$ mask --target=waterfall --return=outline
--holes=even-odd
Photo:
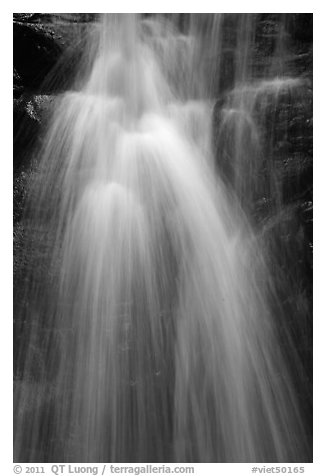
[[[261,244],[247,215],[262,182],[252,180],[260,172],[262,151],[256,112],[268,94],[277,97],[280,91],[302,85],[299,79],[277,78],[275,60],[258,85],[250,78],[250,42],[254,33],[252,17],[244,15],[238,27],[235,81],[225,92],[221,82],[222,15],[163,16],[105,15],[92,33],[82,69],[73,87],[56,98],[53,114],[41,146],[39,171],[32,185],[25,220],[29,228],[28,253],[33,256],[24,291],[25,300],[21,308],[24,335],[18,357],[21,373],[15,389],[15,460],[29,462],[290,462],[307,460],[307,445],[305,429],[292,375],[277,333],[273,279]],[[213,139],[213,123],[216,87],[224,97],[217,115],[217,135]],[[215,139],[221,165],[216,166],[213,144]],[[277,180],[268,184],[278,200]]]

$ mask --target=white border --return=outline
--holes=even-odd
[[[152,1],[133,2],[120,0],[116,2],[93,1],[90,3],[59,1],[53,2],[36,1],[28,2],[17,1],[10,5],[2,6],[1,25],[0,29],[1,39],[1,116],[1,176],[0,196],[1,218],[1,288],[2,293],[1,338],[0,379],[1,385],[1,409],[0,472],[5,475],[13,474],[12,453],[12,169],[12,53],[12,12],[81,12],[136,12],[154,12],[213,12],[217,10],[222,13],[284,12],[301,13],[314,12],[314,18],[314,247],[314,464],[300,465],[306,468],[305,474],[326,474],[325,455],[326,451],[325,422],[326,397],[325,390],[325,317],[324,306],[325,260],[325,178],[325,136],[324,125],[326,113],[325,102],[325,74],[326,46],[325,35],[326,31],[325,8],[321,2],[285,1],[262,2],[206,1],[190,2],[182,1],[165,1],[160,3]],[[214,465],[195,464],[196,475],[207,474],[222,475],[237,474],[242,475],[251,474],[252,464],[223,464]],[[277,466],[267,464],[258,466],[262,468]]]

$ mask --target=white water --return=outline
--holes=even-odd
[[[134,462],[238,462],[297,461],[304,458],[303,446],[304,436],[295,394],[279,348],[268,303],[270,278],[250,228],[225,187],[214,173],[210,134],[212,105],[208,98],[209,84],[197,72],[207,40],[196,36],[196,28],[190,28],[191,36],[180,35],[166,22],[155,20],[140,21],[133,16],[107,16],[103,22],[92,67],[79,90],[65,93],[59,100],[44,145],[37,211],[39,226],[48,230],[52,279],[49,293],[45,298],[40,284],[34,290],[40,310],[31,312],[36,324],[29,337],[43,342],[49,376],[30,379],[33,356],[32,345],[26,355],[24,379],[17,392],[16,407],[18,414],[15,448],[17,460],[75,462],[127,461]],[[42,319],[46,319],[49,337],[40,331]]]

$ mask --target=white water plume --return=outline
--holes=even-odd
[[[80,89],[67,92],[59,97],[43,147],[40,176],[34,189],[33,218],[39,229],[45,230],[50,278],[46,294],[40,282],[32,285],[35,298],[29,312],[37,322],[28,339],[42,342],[47,364],[47,375],[32,380],[33,349],[31,345],[24,357],[24,378],[17,391],[16,403],[17,413],[15,455],[17,460],[39,461],[122,462],[240,462],[297,461],[304,457],[304,433],[294,390],[279,347],[269,306],[270,277],[254,235],[230,193],[214,171],[211,146],[211,120],[213,104],[207,99],[210,79],[198,81],[197,69],[203,38],[185,35],[180,39],[176,30],[165,20],[153,19],[142,22],[136,17],[108,15],[100,28],[96,55]]]

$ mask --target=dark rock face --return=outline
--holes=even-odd
[[[88,22],[94,20],[94,16],[88,15],[81,16],[70,14],[61,15],[52,14],[17,13],[14,15],[13,32],[14,45],[13,66],[13,125],[14,147],[13,206],[14,238],[14,316],[18,316],[15,309],[24,298],[22,291],[26,286],[25,282],[30,263],[30,257],[26,250],[31,249],[32,245],[27,244],[26,220],[22,220],[27,201],[29,190],[34,177],[38,170],[37,150],[42,140],[43,133],[51,116],[53,103],[56,94],[66,88],[70,73],[76,62],[75,45],[84,37],[89,26]],[[21,337],[21,323],[15,319],[14,328],[15,351],[20,348],[19,341]],[[39,241],[36,245],[38,254],[42,254],[43,241],[41,232]],[[17,355],[15,355],[15,376],[19,375]]]
[[[278,327],[286,349],[288,338],[296,343],[299,358],[305,369],[305,385],[298,384],[298,393],[306,411],[309,433],[311,430],[312,358],[312,204],[313,200],[312,177],[313,166],[312,131],[313,124],[312,91],[312,14],[260,14],[250,18],[251,38],[250,55],[240,74],[236,67],[236,46],[241,39],[241,22],[245,21],[236,15],[225,15],[222,33],[221,63],[222,67],[214,113],[213,131],[217,168],[226,183],[233,188],[261,240],[275,284],[275,290],[280,306],[274,315],[279,315]],[[297,364],[292,361],[294,370]]]
[[[14,37],[14,66],[20,81],[26,89],[38,90],[47,75],[57,62],[62,52],[62,46],[57,39],[53,30],[47,26],[42,24],[26,23],[18,21],[14,21],[14,29],[13,33]]]
[[[77,47],[87,35],[88,30],[96,18],[96,14],[51,14],[29,13],[14,13],[13,18],[13,51],[13,95],[14,99],[13,110],[14,162],[14,224],[18,223],[21,218],[28,184],[28,179],[34,172],[36,165],[32,153],[40,142],[44,130],[51,113],[54,96],[67,88],[68,82],[79,59],[82,48]],[[23,234],[20,228],[17,236]]]
[[[64,90],[67,85],[67,81],[72,73],[72,68],[79,58],[78,44],[85,38],[89,29],[96,18],[95,14],[24,14],[16,13],[14,17],[13,29],[14,71],[14,97],[18,97],[24,91],[32,91],[38,94],[49,94]]]
[[[30,152],[40,138],[41,126],[44,128],[51,111],[51,107],[53,100],[53,96],[43,95],[36,95],[24,93],[18,98],[14,99],[13,117],[14,133],[14,169],[17,170],[29,156]]]
[[[216,162],[222,176],[235,190],[245,208],[259,220],[261,210],[258,204],[264,202],[274,206],[267,213],[276,212],[277,208],[301,200],[312,201],[312,14],[256,14],[248,15],[226,14],[223,18],[221,38],[220,63],[221,67],[218,87],[216,91],[218,99],[215,105],[213,133],[216,152]],[[243,51],[242,67],[237,69],[240,55],[236,51]],[[248,46],[241,49],[241,42],[246,34]],[[248,195],[247,190],[253,191]]]

